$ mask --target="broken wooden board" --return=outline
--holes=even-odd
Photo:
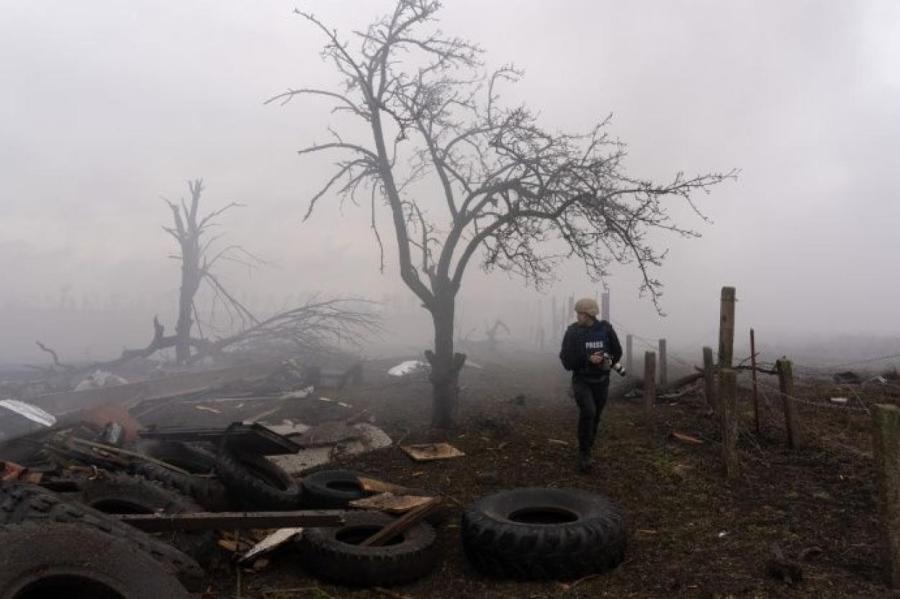
[[[329,446],[302,449],[295,454],[271,456],[269,459],[291,475],[301,474],[315,467],[332,462],[339,457],[359,454],[378,449],[391,446],[393,443],[390,437],[381,429],[368,423],[359,423],[352,425],[359,433],[359,438]]]
[[[424,504],[431,502],[435,498],[426,496],[404,495],[395,495],[389,492],[385,492],[373,496],[351,501],[349,505],[355,508],[381,511],[394,514],[400,514],[405,513]]]
[[[194,530],[229,530],[300,527],[334,527],[343,525],[346,512],[341,510],[299,510],[278,512],[206,512],[167,514],[139,514],[113,515],[118,519],[145,532],[187,531]]]
[[[674,431],[669,434],[674,439],[680,441],[684,443],[695,445],[701,445],[704,443],[701,439],[685,434]]]
[[[435,443],[421,444],[401,446],[401,449],[414,460],[419,461],[428,461],[457,458],[465,455],[463,452],[448,443],[440,442],[442,443]]]
[[[371,478],[367,477],[358,477],[359,484],[362,489],[367,492],[376,494],[389,493],[396,495],[406,495],[411,494],[409,488],[399,485]]]
[[[270,553],[285,544],[294,539],[303,532],[303,527],[292,527],[279,529],[268,535],[249,550],[238,560],[241,563],[249,562]]]

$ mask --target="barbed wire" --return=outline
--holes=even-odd
[[[858,407],[848,404],[841,404],[811,400],[782,392],[781,389],[762,381],[757,381],[760,386],[767,388],[778,394],[778,397],[786,397],[801,404],[808,405],[818,408],[860,412],[870,413],[870,411],[861,398],[857,396],[857,400],[861,403],[862,407]]]

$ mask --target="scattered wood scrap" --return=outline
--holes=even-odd
[[[120,520],[145,532],[156,532],[202,530],[231,530],[299,527],[331,527],[344,525],[344,511],[337,510],[299,510],[301,511],[263,512],[206,512],[163,514],[138,514],[116,515]]]
[[[239,563],[247,563],[268,554],[292,540],[302,533],[303,527],[291,527],[276,530],[257,543],[239,559]]]
[[[401,449],[415,461],[429,461],[461,457],[465,455],[462,451],[447,443],[435,443],[421,444],[401,446]]]
[[[351,501],[349,505],[355,508],[383,511],[387,513],[398,514],[406,513],[420,506],[433,500],[434,497],[410,495],[398,495],[388,492],[384,492],[373,496]]]
[[[365,492],[378,494],[383,493],[390,493],[396,495],[408,495],[412,494],[409,488],[399,485],[367,477],[360,476],[358,479],[360,486]]]
[[[440,498],[431,498],[429,501],[410,511],[392,523],[381,529],[370,537],[361,542],[359,546],[377,546],[384,545],[392,539],[419,523],[436,509],[440,504]]]
[[[698,438],[682,433],[675,431],[670,432],[670,437],[681,442],[693,445],[701,445],[705,442]]]

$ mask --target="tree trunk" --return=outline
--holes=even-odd
[[[454,352],[454,343],[453,339],[454,321],[455,295],[448,293],[438,294],[431,310],[435,334],[435,351],[426,351],[425,355],[431,366],[431,380],[433,387],[433,410],[432,427],[446,429],[453,426],[457,405],[459,388],[458,383],[459,373],[466,359],[464,354]]]
[[[189,248],[182,248],[182,279],[179,300],[179,312],[175,332],[176,341],[175,345],[176,353],[176,360],[180,365],[188,362],[190,358],[190,347],[191,331],[193,324],[192,314],[194,297],[199,287],[201,276],[199,271],[198,256]]]

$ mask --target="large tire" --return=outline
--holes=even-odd
[[[129,540],[81,525],[56,523],[49,525],[28,522],[20,524],[0,526],[0,599],[24,599],[42,597],[65,597],[69,599],[186,599],[190,596],[183,586],[164,567]]]
[[[192,474],[207,475],[214,473],[215,469],[215,456],[214,452],[200,445],[174,441],[143,440],[138,443],[137,448],[139,452],[155,459],[175,466]]]
[[[156,560],[169,572],[177,577],[189,591],[198,591],[202,589],[204,574],[196,561],[175,548],[132,527],[122,523],[101,512],[80,504],[65,501],[53,493],[35,486],[20,484],[11,484],[0,487],[0,524],[15,524],[32,520],[44,524],[53,523],[76,524],[94,529],[104,533],[119,537],[137,546]]]
[[[367,497],[371,493],[365,492],[359,482],[359,473],[347,470],[323,470],[304,477],[302,481],[302,490],[304,506],[311,509],[345,509],[350,501]]]
[[[621,511],[605,497],[577,489],[524,488],[504,491],[476,500],[464,513],[462,521],[462,541],[464,550],[471,563],[483,573],[503,577],[525,579],[571,579],[611,570],[623,560],[626,543],[625,523]]]
[[[170,464],[190,473],[186,475],[151,462],[139,462],[133,466],[132,472],[162,484],[192,498],[207,511],[228,511],[232,506],[225,487],[218,479],[210,477],[215,469],[216,460],[213,452],[203,447],[177,442],[145,441],[138,445],[138,450],[153,458]]]
[[[231,495],[246,509],[273,510],[293,510],[299,508],[301,492],[298,482],[280,467],[260,455],[246,454],[238,454],[223,448],[216,456],[216,470]]]
[[[145,478],[121,473],[104,473],[100,476],[80,482],[81,491],[74,495],[79,502],[99,511],[109,514],[151,514],[155,513],[174,514],[204,512],[204,509],[190,498],[157,482],[151,481]],[[173,545],[205,566],[210,564],[215,556],[218,548],[216,535],[211,531],[184,531],[153,535]]]
[[[350,586],[386,586],[410,581],[423,577],[433,570],[437,562],[438,555],[435,544],[436,533],[430,525],[421,523],[406,531],[398,542],[382,546],[361,547],[357,544],[395,520],[389,516],[378,513],[361,513],[348,516],[345,526],[334,528],[306,528],[301,538],[304,565],[316,576],[340,584]]]

